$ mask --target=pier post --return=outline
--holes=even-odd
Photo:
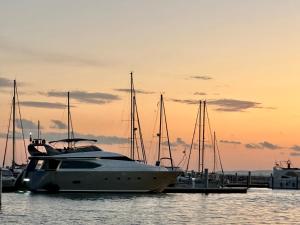
[[[296,176],[296,189],[299,189],[299,178],[300,177]]]
[[[247,186],[249,189],[251,185],[251,171],[248,172]]]
[[[235,176],[235,183],[238,183],[238,175],[236,171]]]
[[[271,174],[271,186],[272,190],[274,186],[274,180],[272,172]]]
[[[208,169],[205,169],[205,187],[207,190],[208,186],[208,182],[209,184],[208,180],[209,176],[208,175]]]
[[[0,209],[1,211],[2,203],[2,169],[0,166]]]

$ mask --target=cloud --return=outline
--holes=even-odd
[[[182,138],[178,137],[174,142],[171,141],[170,143],[171,147],[175,148],[180,146],[183,147],[189,147],[190,145],[185,142]],[[161,145],[168,146],[168,142],[166,141],[161,143],[163,144]]]
[[[282,149],[282,147],[271,143],[266,141],[256,144],[245,144],[245,147],[249,149],[268,149],[273,150]]]
[[[258,144],[245,144],[245,147],[249,149],[262,149],[263,147]]]
[[[67,129],[67,125],[61,121],[59,120],[51,120],[52,126],[51,124],[50,128],[57,129]]]
[[[185,99],[174,99],[172,98],[167,100],[175,102],[177,103],[190,104],[199,104],[199,100]]]
[[[156,92],[142,90],[140,89],[135,89],[135,92],[139,94],[153,94]],[[115,91],[122,92],[130,93],[131,91],[131,89],[129,89],[123,88],[124,89],[121,88],[119,89],[114,89]]]
[[[190,76],[191,79],[208,80],[214,79],[212,77],[205,75],[196,75],[194,76]]]
[[[10,54],[15,59],[25,61],[31,61],[47,63],[64,64],[74,65],[79,66],[104,66],[108,64],[105,62],[94,59],[81,57],[82,56],[76,56],[68,54],[53,52],[40,50],[27,47],[21,46],[16,43],[11,42],[5,39],[0,37],[0,52],[6,52],[6,59]]]
[[[27,107],[40,108],[57,109],[63,109],[67,107],[65,104],[59,103],[55,102],[57,103],[46,102],[30,101],[22,101],[24,102],[20,102],[20,105]]]
[[[261,103],[250,101],[239,100],[233,99],[219,99],[215,100],[212,100],[208,102],[210,105],[214,105],[220,107],[216,109],[217,111],[234,112],[242,112],[249,109],[256,108],[260,108]]]
[[[263,148],[271,149],[272,150],[280,149],[283,148],[279,146],[266,141],[259,143]]]
[[[3,77],[0,77],[0,88],[6,88],[11,87],[12,89],[13,85],[13,80],[8,79]]]
[[[300,151],[300,146],[299,145],[295,145],[289,148],[295,151]]]
[[[107,93],[97,92],[74,91],[73,91],[71,92],[70,93],[70,98],[78,101],[79,102],[95,104],[104,104],[109,103],[116,100],[119,100],[120,98],[119,96]],[[39,93],[49,97],[53,97],[66,98],[67,94],[66,92],[58,91],[50,91],[46,93]]]
[[[208,95],[204,92],[195,92],[194,95],[202,95],[200,96]]]
[[[38,127],[37,123],[34,122],[30,120],[26,119],[22,119],[22,124],[24,129],[28,129],[29,130],[33,129],[37,129]],[[18,118],[16,121],[16,127],[20,129],[22,129],[21,122]],[[41,127],[40,127],[41,129],[43,128]]]
[[[291,155],[289,156],[294,157],[300,157],[300,153],[297,152],[293,152],[289,154]]]
[[[93,135],[89,134],[85,134],[75,133],[74,136],[77,137],[89,139],[94,139],[98,141],[98,144],[107,145],[120,145],[129,144],[129,139],[124,137],[112,136]],[[67,138],[67,134],[66,133],[54,132],[45,132],[41,134],[41,138],[45,139],[47,141],[59,140],[62,139]],[[16,138],[18,139],[22,139],[22,135],[20,132],[16,132]],[[0,138],[6,138],[6,133],[0,133]],[[36,138],[37,134],[37,132],[33,130],[33,138]],[[25,134],[25,138],[29,139],[29,134]],[[11,134],[10,137],[11,139]]]
[[[226,140],[220,140],[220,143],[229,144],[234,144],[239,145],[242,143],[238,141]]]

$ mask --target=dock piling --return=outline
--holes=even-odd
[[[209,176],[208,175],[208,170],[206,167],[205,172],[205,187],[207,190],[208,186],[209,181],[208,183]]]
[[[2,203],[2,169],[0,166],[0,209],[1,211]]]
[[[247,186],[249,189],[251,185],[251,171],[248,172]]]

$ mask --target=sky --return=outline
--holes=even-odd
[[[80,0],[40,1],[36,0],[16,1],[1,0],[0,5],[0,125],[1,162],[5,144],[12,93],[12,80],[17,79],[23,123],[27,140],[30,132],[36,135],[36,123],[40,119],[44,136],[49,139],[66,137],[66,92],[71,91],[72,119],[75,131],[78,136],[99,138],[99,146],[108,151],[115,151],[128,155],[130,97],[126,91],[130,86],[130,72],[133,71],[140,117],[149,162],[154,163],[157,152],[157,117],[159,96],[164,94],[166,111],[173,154],[176,165],[184,166],[192,137],[199,100],[207,100],[209,117],[212,130],[216,132],[224,170],[258,170],[271,169],[275,162],[290,159],[295,166],[300,166],[300,143],[299,139],[300,115],[299,97],[300,69],[299,61],[300,55],[300,1],[255,0],[249,1],[227,0],[203,0],[191,1],[168,0],[162,1],[118,0],[108,1],[94,0],[86,1]],[[206,166],[212,169],[211,137],[207,126]],[[18,141],[18,161],[24,161],[25,155],[22,142]],[[197,149],[192,149],[191,169],[197,169]]]

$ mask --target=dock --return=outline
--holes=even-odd
[[[192,188],[182,187],[169,187],[164,190],[164,193],[200,193],[209,194],[214,193],[223,194],[242,193],[247,193],[248,189],[247,187],[232,187],[214,188],[196,188],[190,187]]]

